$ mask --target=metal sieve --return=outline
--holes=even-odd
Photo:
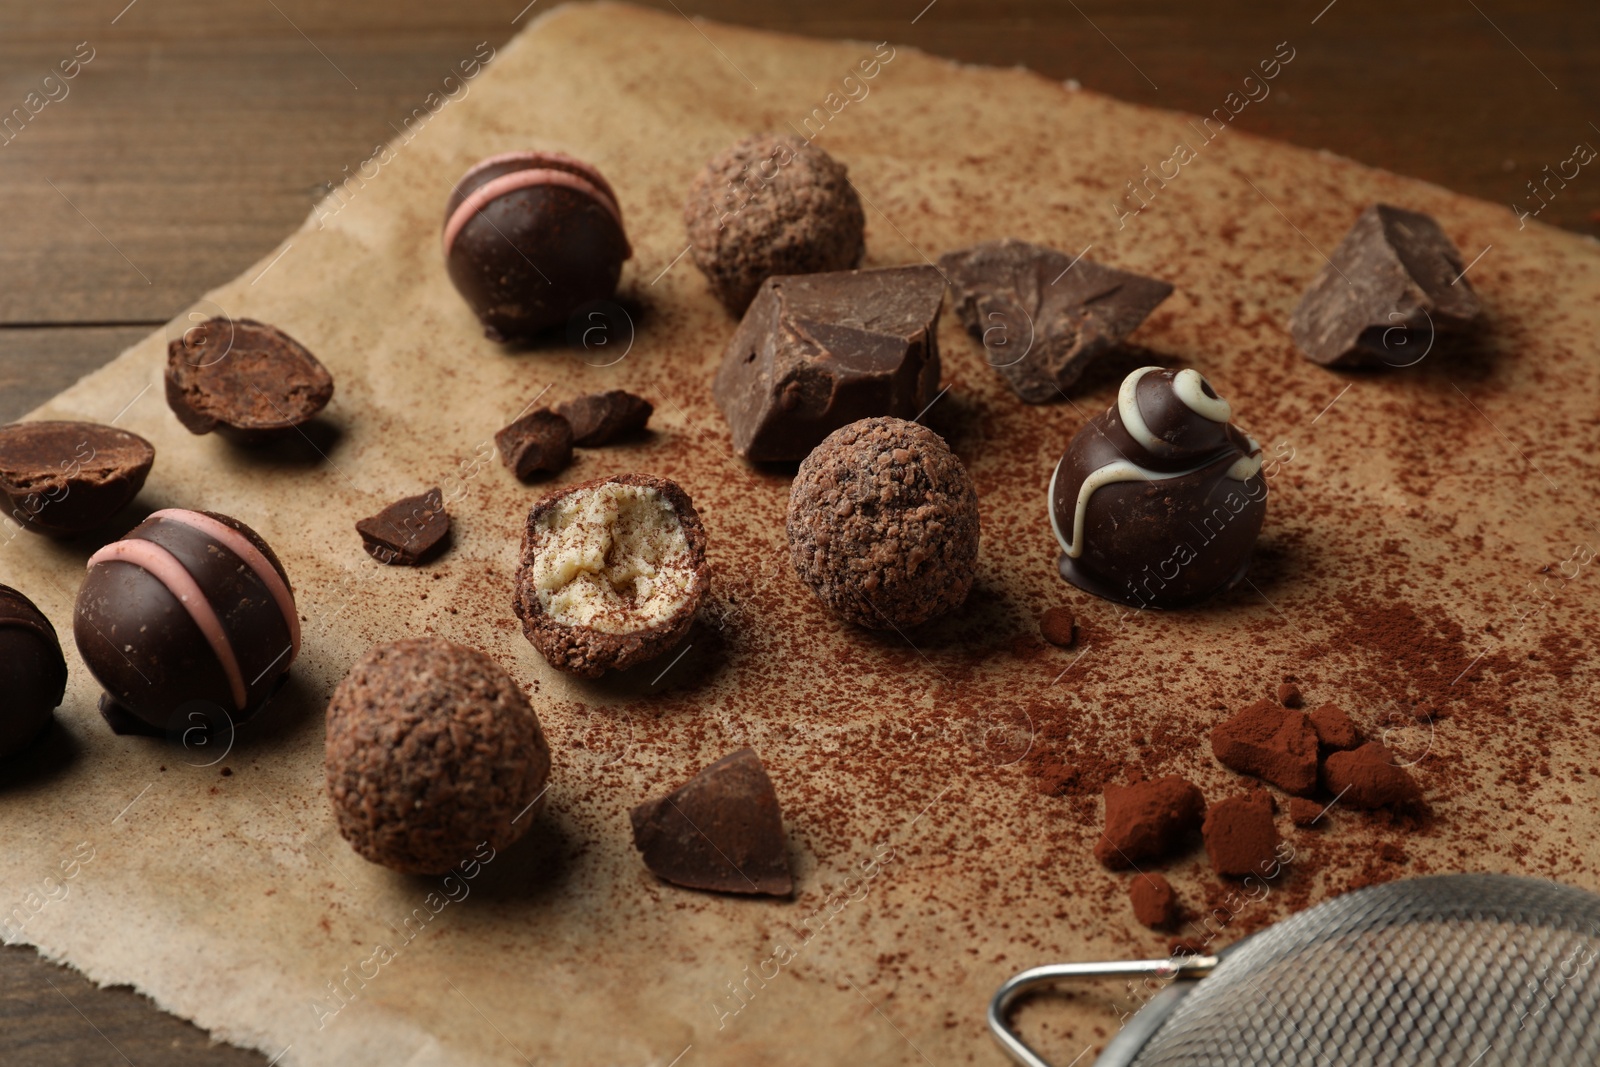
[[[1050,1067],[1010,1028],[1007,1011],[1022,992],[1062,979],[1109,976],[1174,978],[1127,1022],[1095,1062],[1100,1067],[1233,1067],[1241,1065],[1444,1065],[1479,1067],[1600,1063],[1600,977],[1593,969],[1600,952],[1600,895],[1547,881],[1496,874],[1456,874],[1416,878],[1358,890],[1303,911],[1212,956],[1123,962],[1050,965],[1019,973],[1002,986],[989,1005],[989,1024],[1002,1046],[1025,1067]]]

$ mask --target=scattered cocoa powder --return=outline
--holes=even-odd
[[[1233,770],[1264,780],[1296,795],[1307,795],[1315,790],[1317,782],[1317,735],[1304,713],[1286,709],[1272,700],[1263,699],[1239,711],[1211,730],[1212,749],[1218,760]]]
[[[1096,858],[1110,868],[1123,868],[1171,853],[1199,827],[1205,810],[1204,798],[1196,786],[1174,774],[1136,783],[1125,786],[1107,785],[1105,789],[1105,828],[1094,849]]]
[[[1134,914],[1139,922],[1153,929],[1171,928],[1178,916],[1178,904],[1175,892],[1167,879],[1158,872],[1136,875],[1130,885],[1129,892]]]
[[[1323,750],[1350,750],[1360,745],[1362,741],[1360,732],[1348,714],[1338,706],[1328,702],[1310,713],[1308,717]]]
[[[1238,877],[1265,872],[1272,865],[1279,838],[1274,822],[1270,798],[1262,791],[1257,791],[1228,798],[1210,808],[1202,826],[1206,849],[1213,866],[1220,874]]]
[[[1324,764],[1328,788],[1339,798],[1339,802],[1360,809],[1394,808],[1399,809],[1415,808],[1422,804],[1422,791],[1407,769],[1398,765],[1392,752],[1379,742],[1369,742],[1352,751],[1332,753]]]

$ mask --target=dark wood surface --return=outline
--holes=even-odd
[[[0,121],[86,43],[94,58],[40,110],[0,150],[0,420],[17,418],[276,248],[334,182],[365,159],[479,41],[499,46],[551,1],[487,0],[467,5],[401,0],[219,2],[195,0],[101,0],[73,5],[0,2]],[[1355,0],[1193,4],[1169,0],[815,0],[811,3],[660,0],[651,6],[796,33],[910,44],[965,61],[1026,67],[1131,101],[1209,113],[1280,40],[1292,42],[1297,58],[1267,99],[1238,116],[1239,128],[1339,154],[1506,204],[1538,208],[1528,191],[1584,142],[1600,147],[1600,7],[1591,0]],[[26,1066],[265,1064],[267,1058],[222,1046],[125,989],[102,990],[23,947],[0,948],[0,1062]],[[1592,236],[1600,235],[1600,169],[1586,168],[1550,196],[1538,219]]]

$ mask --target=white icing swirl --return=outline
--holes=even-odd
[[[1231,420],[1231,405],[1223,398],[1207,394],[1204,387],[1209,383],[1199,372],[1190,367],[1178,372],[1173,381],[1173,390],[1178,399],[1193,412],[1213,422],[1225,424]]]
[[[1151,431],[1138,408],[1136,392],[1139,381],[1148,373],[1161,371],[1160,367],[1150,366],[1137,369],[1128,374],[1119,388],[1117,408],[1120,419],[1127,432],[1147,451],[1158,453],[1170,451],[1171,446]]]

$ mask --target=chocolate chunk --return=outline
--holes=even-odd
[[[559,405],[555,411],[571,424],[574,446],[587,448],[605,445],[618,438],[644,430],[654,406],[647,400],[622,390],[611,391],[583,396]]]
[[[1213,866],[1220,874],[1236,877],[1251,875],[1265,876],[1272,868],[1280,839],[1274,822],[1271,799],[1263,790],[1228,798],[1211,807],[1204,820],[1203,831],[1207,852]]]
[[[754,750],[743,748],[711,764],[684,785],[664,797],[642,803],[630,811],[635,843],[649,869],[665,880],[685,887],[733,893],[787,896],[794,890],[779,804],[771,782]]]
[[[0,702],[0,762],[25,748],[45,731],[52,720],[52,711],[63,701],[67,676],[67,667],[55,630],[50,622],[23,593],[0,584],[0,682],[6,696]]]
[[[1392,808],[1397,809],[1420,808],[1423,802],[1421,790],[1407,769],[1398,765],[1392,752],[1379,742],[1369,742],[1352,751],[1331,753],[1327,758],[1325,768],[1327,787],[1338,798],[1337,803],[1360,809]]]
[[[572,461],[573,433],[571,425],[563,416],[546,408],[541,408],[524,415],[495,434],[495,442],[503,463],[520,480],[527,480],[537,473],[555,473],[563,469]]]
[[[955,312],[984,350],[989,364],[1025,402],[1042,403],[1060,398],[1096,358],[1118,346],[1174,289],[1167,283],[1008,237],[944,254],[938,263],[954,288]]]
[[[10,516],[22,526],[34,532],[64,537],[81,534],[101,526],[134,498],[141,489],[154,462],[155,450],[147,440],[130,432],[94,423],[65,421],[22,422],[0,428],[0,490],[10,501]]]
[[[1364,210],[1304,294],[1291,316],[1290,326],[1294,342],[1311,361],[1330,366],[1384,365],[1402,367],[1419,362],[1432,346],[1435,336],[1463,331],[1479,313],[1479,303],[1465,275],[1461,254],[1432,217],[1384,204],[1372,204]]]
[[[1278,702],[1286,708],[1299,709],[1303,707],[1303,697],[1298,687],[1292,683],[1283,683],[1278,686],[1276,692]]]
[[[1290,797],[1288,808],[1290,817],[1295,826],[1303,828],[1309,828],[1320,822],[1324,812],[1324,805],[1310,799],[1299,797]]]
[[[357,521],[356,530],[362,539],[365,550],[379,562],[392,565],[415,566],[432,558],[442,551],[451,528],[451,523],[439,489],[435,487],[420,495],[404,498],[388,506],[376,515]]]
[[[1214,754],[1221,763],[1240,773],[1257,777],[1296,795],[1308,795],[1315,790],[1317,782],[1317,736],[1308,718],[1303,712],[1286,709],[1272,700],[1264,699],[1248,706],[1212,729],[1210,737]]]
[[[316,416],[331,399],[335,387],[330,373],[305,347],[275,327],[247,319],[214,318],[190,329],[169,344],[165,382],[168,405],[182,424],[194,434],[217,432],[242,444],[258,444],[282,436]]]
[[[1053,607],[1044,611],[1039,623],[1041,636],[1051,644],[1064,648],[1070,648],[1075,642],[1074,618],[1070,610],[1064,607]]]
[[[1335,704],[1328,703],[1309,713],[1308,718],[1317,736],[1319,743],[1324,750],[1349,750],[1358,747],[1362,742],[1361,734],[1347,713]]]
[[[1105,828],[1094,849],[1095,857],[1112,869],[1131,867],[1146,859],[1162,857],[1180,847],[1186,838],[1199,829],[1205,809],[1205,802],[1198,788],[1178,776],[1170,775],[1125,786],[1107,785],[1105,789]]]
[[[725,351],[713,393],[731,428],[735,453],[753,461],[800,460],[836,429],[866,417],[884,415],[916,420],[937,396],[940,366],[936,335],[944,285],[937,271],[929,266],[906,267],[773,277],[765,281]]]
[[[1130,886],[1129,893],[1135,916],[1142,924],[1153,929],[1169,928],[1175,924],[1179,911],[1177,897],[1168,880],[1158,872],[1137,875]]]

